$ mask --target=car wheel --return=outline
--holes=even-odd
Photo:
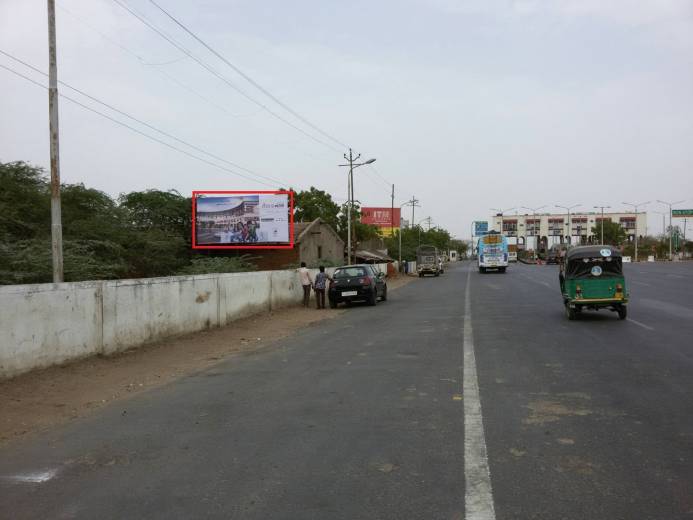
[[[381,301],[387,301],[387,285],[385,285],[383,289],[383,291],[381,297]]]
[[[565,309],[566,313],[566,317],[570,320],[575,320],[576,316],[575,308],[571,308],[569,304],[566,304]]]
[[[423,277],[425,275],[423,273],[419,273],[419,277]]]
[[[368,305],[373,306],[375,306],[377,302],[377,291],[374,287],[374,289],[369,297],[367,301]]]
[[[622,305],[620,306],[619,306],[617,310],[618,316],[620,320],[625,320],[627,317],[627,307]]]

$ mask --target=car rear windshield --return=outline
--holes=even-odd
[[[334,278],[345,278],[360,277],[367,276],[368,273],[366,272],[365,268],[361,267],[349,267],[347,268],[337,269],[334,273]]]

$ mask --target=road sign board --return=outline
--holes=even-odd
[[[672,210],[672,217],[677,218],[693,218],[693,209],[674,209],[676,210]]]
[[[481,236],[487,233],[488,231],[488,222],[486,221],[474,221],[474,235],[477,236]]]

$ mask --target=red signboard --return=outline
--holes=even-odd
[[[369,224],[381,227],[393,227],[398,228],[400,223],[401,209],[399,208],[394,208],[394,216],[390,207],[363,207],[361,210],[361,222],[364,224]]]

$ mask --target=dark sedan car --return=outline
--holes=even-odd
[[[350,303],[354,301],[364,301],[371,305],[376,305],[377,300],[386,301],[387,297],[387,286],[384,273],[379,272],[374,266],[365,264],[338,267],[334,272],[328,293],[330,308],[336,308],[339,303],[343,302]]]

